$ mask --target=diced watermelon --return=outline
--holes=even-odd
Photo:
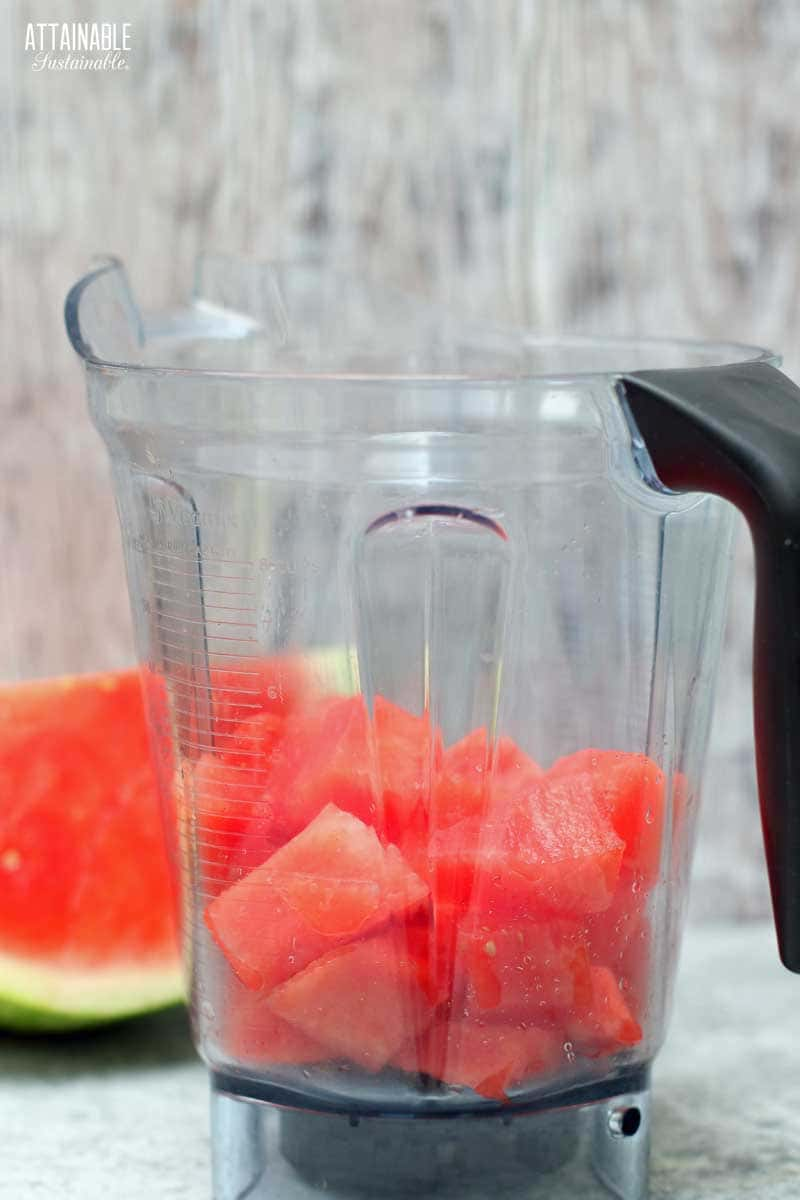
[[[561,1039],[550,1030],[507,1024],[486,1024],[473,1020],[451,1020],[436,1022],[427,1033],[415,1041],[408,1042],[395,1053],[392,1063],[404,1070],[419,1072],[451,1085],[468,1087],[489,1099],[506,1101],[508,1089],[526,1078],[552,1072],[562,1060]]]
[[[309,1037],[327,1047],[332,1056],[345,1058],[372,1072],[380,1070],[405,1042],[420,1034],[433,1018],[433,1008],[420,985],[414,964],[398,955],[396,938],[387,933],[334,950],[273,991],[267,1001],[270,1010]]]
[[[586,949],[575,927],[556,922],[540,923],[518,921],[499,926],[463,927],[459,935],[456,965],[456,993],[463,996],[461,1003],[464,1011],[491,1020],[551,1024],[553,1016],[569,1010],[576,1003],[576,996],[586,994],[589,960]]]
[[[267,793],[267,787],[284,730],[285,720],[273,712],[261,712],[245,720],[222,743],[219,753],[207,753],[193,764],[185,762],[182,773],[183,784],[179,792],[183,819],[192,823],[202,878],[207,895],[215,895],[227,884],[233,882],[264,862],[280,846],[279,820],[276,816],[274,797]]]
[[[524,789],[503,805],[493,805],[489,818],[470,818],[433,835],[430,841],[431,881],[435,899],[470,907],[472,913],[503,913],[536,919],[546,914],[568,918],[602,910],[610,904],[619,872],[624,845],[595,801],[590,780],[582,776],[528,780]]]
[[[210,673],[209,690],[214,702],[214,722],[217,729],[234,726],[257,712],[263,712],[284,719],[306,701],[314,690],[314,680],[308,665],[300,657],[285,656],[242,658],[226,669],[213,668]]]
[[[327,698],[296,714],[288,721],[281,754],[270,781],[270,793],[281,820],[285,837],[292,837],[306,827],[328,803],[356,816],[367,824],[375,824],[378,808],[369,752],[367,711],[362,696]]]
[[[488,807],[490,795],[499,787],[503,788],[507,794],[525,786],[529,780],[543,775],[541,768],[520,750],[511,739],[502,736],[491,746],[485,729],[476,729],[447,749],[442,756],[441,768],[435,783],[432,820],[437,828],[446,828],[468,818],[481,816]]]
[[[411,872],[396,851],[385,850],[374,831],[350,814],[329,805],[305,829],[258,868],[217,897],[206,909],[205,922],[241,980],[250,988],[270,988],[295,974],[336,944],[366,933],[428,899],[428,886]]]
[[[447,828],[467,818],[480,815],[487,805],[491,772],[488,741],[485,729],[477,729],[447,749],[443,754],[441,769],[435,783],[433,802],[433,819],[437,828]]]
[[[591,780],[595,797],[609,817],[615,831],[625,844],[623,865],[638,873],[643,887],[650,887],[658,877],[664,810],[664,774],[656,764],[646,755],[588,748],[557,761],[548,773],[548,778],[568,778],[576,781],[581,775]]]
[[[638,1016],[646,1011],[650,978],[651,929],[647,911],[647,893],[641,890],[631,891],[631,880],[622,878],[611,905],[605,912],[589,916],[584,925],[585,939],[591,962],[598,966],[607,965],[624,985],[624,995],[627,1003]]]
[[[413,826],[426,830],[430,804],[431,782],[437,771],[442,752],[439,733],[433,734],[428,718],[414,716],[380,696],[375,696],[373,717],[383,804],[383,818],[386,840],[396,842]]]
[[[320,1063],[329,1057],[328,1050],[273,1013],[267,1005],[267,993],[246,988],[234,976],[227,981],[223,994],[206,1031],[212,1042],[217,1042],[221,1052],[226,1058],[248,1065]]]
[[[384,848],[384,875],[383,879],[384,895],[383,900],[393,917],[397,918],[412,913],[429,899],[429,889],[427,883],[411,870],[397,847],[390,845]]]
[[[457,930],[461,910],[439,906],[434,917],[428,906],[411,914],[407,919],[396,922],[395,935],[401,947],[401,953],[408,955],[416,966],[421,985],[433,1005],[441,1005],[452,997]]]
[[[327,936],[353,936],[376,913],[386,893],[385,853],[374,830],[330,803],[305,829],[272,856],[264,872],[281,895],[311,928]]]
[[[631,1012],[622,995],[613,972],[607,966],[591,966],[586,994],[577,996],[574,1008],[565,1021],[565,1031],[577,1050],[591,1057],[612,1053],[623,1047],[635,1045],[642,1039],[642,1029]]]
[[[318,690],[310,665],[298,657],[283,655],[272,657],[244,657],[233,660],[225,669],[215,668],[199,674],[187,665],[172,664],[167,682],[171,699],[180,716],[179,725],[187,758],[199,757],[211,742],[219,751],[240,723],[260,713],[267,713],[283,721],[301,706],[307,707]]]
[[[476,730],[445,751],[431,723],[376,696],[372,721],[359,697],[312,697],[286,716],[263,710],[239,725],[225,754],[195,764],[192,774],[201,855],[231,853],[206,863],[224,881],[226,868],[252,869],[208,904],[205,921],[240,982],[241,997],[219,1040],[236,1061],[300,1063],[341,1057],[373,1072],[391,1063],[502,1101],[510,1087],[561,1066],[566,1041],[584,1056],[611,1055],[640,1041],[643,1034],[630,1005],[642,1013],[648,981],[646,890],[657,874],[663,811],[663,776],[645,756],[589,751],[561,760],[546,774],[507,737],[490,744],[486,730]],[[203,790],[213,797],[206,810],[200,805]],[[250,746],[258,747],[256,767],[250,760]],[[270,854],[254,867],[254,854]]]
[[[427,719],[413,716],[379,696],[374,701],[373,743],[366,707],[361,696],[325,700],[294,717],[287,730],[285,762],[277,769],[271,785],[288,834],[293,834],[306,825],[326,803],[332,803],[377,827],[384,841],[396,842],[409,826],[415,824],[426,831],[432,771],[440,753],[440,740],[434,737]]]
[[[404,859],[418,875],[427,878],[429,871],[429,855],[428,851],[429,839],[431,834],[428,811],[418,808],[413,814],[405,829],[396,838],[396,843],[401,852]]]

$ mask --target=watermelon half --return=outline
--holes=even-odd
[[[181,972],[174,926],[173,901],[138,673],[129,671],[0,685],[0,1026],[21,1031],[53,1031],[92,1025],[165,1007],[183,999]]]

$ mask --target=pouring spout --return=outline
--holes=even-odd
[[[140,361],[145,338],[143,320],[132,291],[127,273],[121,260],[113,256],[104,256],[95,261],[92,269],[71,288],[65,302],[65,323],[70,341],[75,351],[85,362],[100,365],[106,363],[132,364]]]

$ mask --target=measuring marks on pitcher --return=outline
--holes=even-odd
[[[241,559],[212,557],[196,552],[192,557],[152,547],[148,551],[151,573],[150,633],[171,694],[175,726],[182,753],[191,758],[225,744],[234,736],[235,723],[251,709],[256,711],[259,675],[254,662],[260,655],[259,622],[259,587],[254,563]]]

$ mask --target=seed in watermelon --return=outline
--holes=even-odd
[[[433,1007],[422,989],[414,963],[398,954],[397,940],[390,931],[332,951],[274,990],[266,1001],[271,1011],[310,1038],[328,1048],[331,1056],[345,1058],[371,1072],[378,1072],[404,1043],[411,1040],[425,1029],[433,1017]]]
[[[174,926],[173,900],[138,672],[134,670],[0,685],[0,967],[0,1025],[21,1030],[55,1030],[89,1025],[163,1007],[181,1000],[182,983]]]
[[[428,886],[407,867],[395,847],[383,848],[373,828],[330,804],[306,828],[259,867],[218,896],[206,909],[206,924],[242,982],[254,989],[273,988],[337,945],[368,932],[427,900]]]

